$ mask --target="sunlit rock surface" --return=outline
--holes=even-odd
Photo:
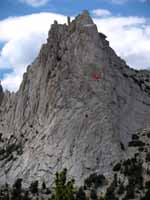
[[[48,34],[47,43],[43,45],[37,58],[27,69],[18,93],[0,92],[0,99],[1,103],[0,110],[0,183],[6,182],[12,183],[18,178],[23,178],[26,185],[35,180],[45,181],[50,184],[53,182],[53,176],[56,171],[66,167],[70,175],[74,177],[77,183],[81,184],[84,178],[94,172],[102,173],[108,176],[111,174],[112,166],[116,161],[122,159],[127,156],[126,147],[131,136],[136,130],[146,127],[150,124],[150,73],[147,71],[136,71],[129,68],[123,60],[116,55],[109,45],[105,35],[98,33],[96,26],[86,10],[71,22],[63,25],[56,22],[53,24]]]

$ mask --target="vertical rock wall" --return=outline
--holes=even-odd
[[[52,25],[48,35],[47,43],[43,45],[39,54],[35,61],[28,67],[19,90],[16,94],[5,93],[1,107],[0,119],[1,118],[0,130],[3,140],[0,144],[0,180],[1,184],[5,179],[11,183],[19,177],[23,178],[25,183],[28,184],[33,180],[39,179],[40,181],[44,180],[50,184],[53,180],[53,174],[58,170],[67,167],[70,175],[75,177],[77,183],[81,183],[85,177],[94,172],[103,173],[110,176],[113,163],[122,158],[127,156],[126,147],[133,132],[138,129],[149,125],[150,107],[149,89],[150,73],[137,71],[130,69],[122,59],[118,57],[110,47],[105,35],[98,33],[96,25],[93,22],[87,11],[85,11],[68,24],[61,25],[56,22]]]

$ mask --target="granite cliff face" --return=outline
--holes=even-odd
[[[53,174],[58,170],[66,167],[71,175],[76,179],[77,183],[81,183],[86,176],[93,172],[104,173],[107,177],[111,173],[112,165],[117,161],[128,156],[126,148],[132,134],[139,129],[148,127],[150,123],[150,72],[146,71],[136,71],[129,68],[123,60],[116,55],[109,45],[105,35],[98,33],[96,26],[86,10],[81,15],[77,16],[71,23],[68,18],[68,24],[61,25],[54,22],[48,35],[47,43],[43,45],[39,54],[35,61],[28,67],[20,87],[17,93],[12,93],[0,91],[0,131],[1,135],[0,140],[0,181],[2,184],[6,180],[11,183],[18,178],[22,177],[27,184],[34,180],[44,180],[51,184],[53,180]]]

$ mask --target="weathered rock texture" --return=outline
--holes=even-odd
[[[28,67],[19,90],[16,94],[5,92],[3,98],[0,109],[0,130],[1,134],[0,147],[0,181],[2,184],[6,180],[11,183],[17,178],[22,177],[27,184],[34,180],[44,180],[52,184],[53,178],[52,174],[65,167],[69,170],[69,174],[76,178],[77,183],[81,183],[84,178],[93,172],[103,173],[108,176],[111,172],[113,163],[122,158],[127,156],[126,147],[131,136],[137,129],[147,127],[150,123],[150,73],[147,71],[137,71],[130,69],[122,59],[118,57],[110,47],[105,35],[98,33],[96,26],[86,10],[81,15],[77,16],[69,25],[62,25],[55,22],[52,26],[48,36],[47,43],[43,45],[39,54],[35,61]]]

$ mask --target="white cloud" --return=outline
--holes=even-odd
[[[95,22],[98,26],[98,30],[102,32],[108,36],[108,40],[110,41],[110,45],[114,48],[118,55],[125,59],[130,66],[137,69],[143,69],[147,67],[150,67],[150,61],[149,57],[150,53],[150,23],[145,18],[135,17],[109,17],[111,18],[95,19]]]
[[[101,17],[110,16],[111,14],[112,13],[108,10],[104,9],[96,9],[91,12],[97,17]]]
[[[65,20],[66,22],[66,17],[62,15],[58,14],[50,13],[37,13],[39,14],[34,14],[18,17],[10,17],[4,20],[0,21],[0,41],[4,42],[8,41],[12,39],[16,39],[30,35],[33,33],[35,34],[39,34],[43,33],[47,35],[47,33],[51,25],[55,19],[59,21],[59,23],[64,23]]]
[[[0,68],[8,68],[12,67],[13,73],[7,74],[2,81],[3,87],[8,89],[12,91],[17,90],[21,81],[23,72],[25,72],[25,70],[28,64],[29,64],[34,60],[38,53],[42,44],[46,42],[47,35],[51,25],[55,19],[59,21],[61,23],[65,23],[66,21],[66,16],[50,13],[41,13],[37,14],[34,14],[21,17],[16,17],[10,18],[0,21],[0,42],[4,42],[4,45],[0,53]]]
[[[8,89],[12,91],[17,90],[20,84],[22,77],[22,75],[28,65],[34,60],[38,53],[42,43],[46,43],[47,34],[51,24],[52,24],[55,19],[60,23],[66,23],[66,16],[50,13],[40,13],[38,14],[34,14],[21,17],[16,17],[10,18],[0,21],[0,42],[4,43],[0,56],[0,68],[10,68],[14,71],[6,75],[2,81],[3,86]],[[150,61],[149,57],[150,53],[150,24],[148,19],[139,17],[115,17],[111,15],[106,17],[100,18],[95,18],[94,20],[98,27],[99,31],[107,35],[110,42],[110,45],[114,48],[118,55],[125,59],[129,65],[135,68],[143,68],[150,67]]]
[[[46,5],[49,1],[50,0],[20,0],[20,2],[21,2],[34,7],[38,7]]]
[[[22,80],[22,73],[16,72],[16,71],[10,74],[7,74],[5,75],[3,81],[2,79],[2,84],[4,88],[9,90],[10,91],[17,91],[20,84]]]

